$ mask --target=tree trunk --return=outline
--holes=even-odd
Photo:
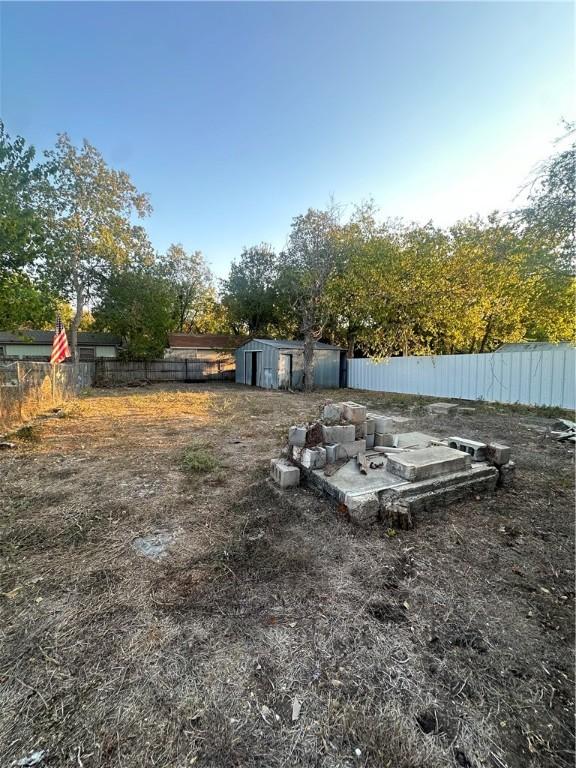
[[[347,339],[347,358],[350,359],[354,358],[355,336],[354,334],[349,332]]]
[[[493,317],[492,319],[492,315],[488,320],[483,338],[482,339],[479,350],[479,353],[483,353],[491,331]]]
[[[315,340],[311,329],[306,329],[304,336],[304,387],[304,391],[309,392],[313,391],[314,381],[314,348]]]

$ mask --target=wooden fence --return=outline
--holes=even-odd
[[[129,360],[98,358],[96,361],[95,386],[111,386],[134,383],[139,381],[156,382],[196,382],[219,381],[234,381],[235,371],[234,364],[226,360],[220,361],[196,359]]]

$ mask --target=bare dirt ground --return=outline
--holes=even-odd
[[[206,766],[439,768],[445,766],[509,768],[573,766],[573,490],[574,448],[548,438],[544,429],[555,421],[520,409],[482,405],[474,413],[449,420],[427,418],[420,399],[353,392],[292,395],[231,386],[98,390],[65,408],[64,418],[49,418],[20,433],[17,449],[0,453],[1,500],[0,766],[29,765],[121,768]],[[412,531],[355,528],[323,499],[303,489],[277,494],[267,481],[269,460],[277,455],[290,423],[315,417],[324,398],[354,399],[390,412],[414,416],[413,429],[491,439],[512,444],[518,467],[516,487],[452,506]]]

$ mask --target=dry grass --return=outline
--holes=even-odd
[[[452,766],[531,768],[572,766],[572,621],[573,615],[572,448],[545,439],[543,418],[530,416],[534,429],[520,426],[528,417],[485,407],[454,422],[427,419],[418,403],[358,393],[343,394],[417,416],[414,428],[457,431],[513,443],[520,468],[517,489],[456,505],[434,521],[410,532],[360,531],[350,526],[322,499],[304,490],[278,494],[266,481],[269,458],[276,455],[288,424],[313,416],[324,395],[285,395],[224,386],[96,392],[65,408],[70,418],[45,420],[36,428],[40,442],[19,441],[19,450],[0,455],[4,487],[2,505],[0,766],[45,749],[45,765],[126,768],[145,766],[281,766],[429,768]],[[148,560],[133,547],[134,538],[159,533],[166,536],[166,556]],[[181,457],[191,446],[220,464],[216,472],[184,472]]]

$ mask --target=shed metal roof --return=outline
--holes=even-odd
[[[172,333],[168,335],[169,348],[194,348],[217,349],[234,349],[249,340],[245,337],[232,335],[222,335],[204,334],[196,335],[180,333]]]
[[[0,343],[27,344],[52,344],[54,335],[54,331],[47,331],[23,329],[15,332],[0,331]],[[78,332],[78,344],[83,345],[106,346],[120,346],[122,338],[113,334],[105,333]]]
[[[303,349],[304,345],[304,341],[266,339],[252,339],[248,341],[253,341],[277,348],[285,349],[286,348]],[[319,342],[315,342],[314,349],[336,350],[340,351],[340,347]]]

